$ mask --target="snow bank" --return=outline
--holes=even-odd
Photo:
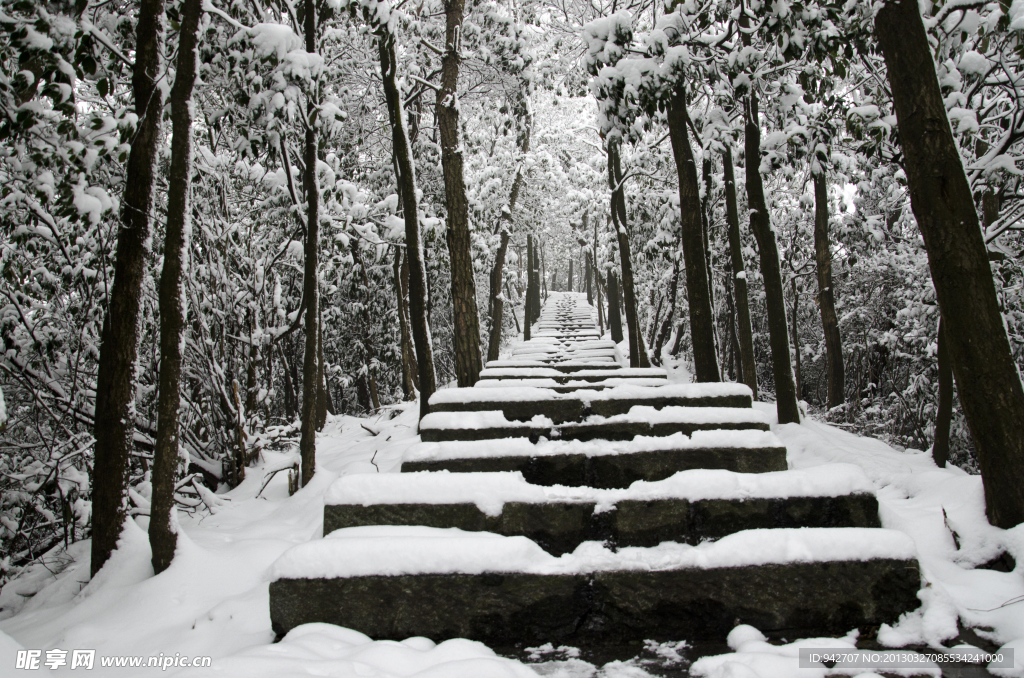
[[[775,564],[864,561],[879,559],[915,559],[916,551],[903,532],[872,528],[819,528],[747,530],[695,546],[667,542],[652,548],[624,548],[614,552],[597,542],[584,542],[572,553],[556,558],[525,537],[506,537],[490,533],[422,527],[374,526],[339,529],[321,540],[298,545],[281,556],[271,568],[271,580],[438,574],[526,573],[539,575],[586,574],[602,571],[662,571],[694,568],[703,569]]]

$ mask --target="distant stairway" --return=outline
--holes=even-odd
[[[902,533],[880,528],[873,489],[860,468],[841,464],[787,471],[786,452],[761,413],[752,409],[750,389],[738,384],[668,384],[664,370],[621,368],[612,342],[599,338],[592,309],[581,295],[552,293],[530,340],[512,348],[512,359],[489,362],[476,387],[438,391],[420,425],[421,441],[408,450],[400,474],[352,475],[338,479],[325,497],[324,539],[296,546],[275,563],[270,591],[271,621],[278,635],[307,622],[326,622],[355,629],[377,639],[465,637],[504,647],[545,644],[570,645],[723,638],[738,623],[750,624],[771,635],[808,636],[876,626],[918,606],[919,570],[911,540]]]

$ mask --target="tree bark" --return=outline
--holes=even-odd
[[[942,319],[940,318],[938,332],[937,368],[938,372],[938,399],[932,455],[937,466],[945,467],[949,457],[949,442],[952,414],[954,381],[952,366],[950,362],[949,352]]]
[[[984,485],[988,518],[993,525],[1007,529],[1024,521],[1024,436],[1020,436],[1020,423],[1024,418],[1024,393],[1003,324],[986,249],[972,195],[948,120],[918,5],[912,0],[897,0],[886,3],[876,15],[875,32],[884,56],[898,123],[913,211],[924,239],[959,397],[975,446]]]
[[[113,277],[103,329],[97,380],[94,427],[95,446],[94,451],[91,560],[90,570],[93,577],[101,569],[115,548],[128,513],[127,506],[130,458],[134,445],[135,413],[135,380],[140,292],[150,245],[150,221],[164,101],[163,89],[158,87],[164,38],[164,0],[141,0],[135,37],[137,46],[132,81],[135,111],[139,118],[128,159],[121,217],[122,225],[118,233]]]
[[[821,315],[826,349],[827,373],[827,401],[829,409],[841,406],[845,400],[845,376],[841,337],[838,324],[832,282],[827,181],[824,168],[819,173],[813,175],[815,198],[815,218],[814,235],[816,266],[818,286],[818,303]]]
[[[452,299],[454,318],[453,329],[454,359],[458,387],[474,386],[481,370],[480,332],[471,246],[467,199],[463,173],[463,158],[459,136],[459,112],[457,88],[461,56],[461,39],[464,9],[464,0],[444,0],[446,23],[445,47],[441,62],[441,85],[436,97],[436,116],[440,139],[442,165],[446,196],[448,228],[447,239],[450,254]]]
[[[667,113],[670,138],[678,176],[679,186],[682,244],[686,277],[686,286],[695,374],[697,382],[715,382],[720,381],[714,334],[714,326],[702,223],[702,208],[696,167],[686,124],[685,94],[681,86],[676,86]]]
[[[403,259],[401,247],[395,247],[395,257],[393,266],[394,284],[396,291],[402,361],[402,383],[403,395],[407,401],[414,399],[417,390],[416,379],[416,363],[415,352],[412,345],[411,332],[409,324],[405,290],[406,286],[403,280]]]
[[[800,423],[789,342],[781,269],[775,235],[771,228],[759,167],[760,161],[760,133],[757,96],[752,91],[747,98],[745,114],[745,158],[748,202],[751,227],[758,245],[761,268],[764,283],[777,406],[778,419],[780,423]]]
[[[622,276],[622,289],[629,337],[630,367],[650,367],[650,362],[645,349],[637,313],[631,257],[631,253],[627,229],[627,217],[618,141],[610,138],[608,142],[608,158],[609,186],[611,190],[611,213],[618,241]]]
[[[662,351],[671,331],[677,304],[679,275],[680,271],[678,255],[673,262],[673,272],[671,285],[669,291],[669,307],[657,336],[654,353],[654,357],[659,364],[661,363]]]
[[[800,348],[798,328],[799,294],[796,277],[794,277],[791,282],[793,301],[792,328],[794,356],[795,362],[795,384],[798,401],[801,393],[801,365]]]
[[[592,266],[589,252],[585,252],[585,271],[586,285],[587,303],[593,306],[592,277]]]
[[[756,371],[745,267],[743,256],[738,214],[737,197],[731,146],[727,145],[723,157],[727,224],[736,300],[740,372],[742,382],[752,389],[754,401],[758,398]]]
[[[322,431],[325,425],[328,411],[328,402],[324,353],[322,307],[321,307],[318,319],[317,360],[317,385],[316,408],[316,431]]]
[[[533,283],[533,298],[531,304],[531,324],[536,322],[540,319],[542,305],[541,296],[540,257],[540,250],[539,239],[534,238],[533,249],[533,257],[531,267],[531,271]]]
[[[422,242],[419,227],[415,172],[405,126],[401,96],[396,83],[397,61],[395,51],[395,38],[388,32],[378,36],[382,79],[392,132],[392,142],[399,170],[399,182],[405,222],[407,253],[410,271],[409,292],[409,307],[413,338],[416,351],[420,386],[420,417],[429,413],[429,399],[436,389],[436,377],[434,369],[431,340],[427,317],[427,289]]]
[[[528,233],[526,253],[527,265],[526,271],[527,275],[526,286],[527,287],[524,302],[524,341],[531,341],[531,335],[533,295],[533,278],[532,274],[533,244],[533,236]]]
[[[192,166],[191,100],[197,69],[198,28],[202,12],[202,0],[184,0],[182,7],[175,80],[171,91],[172,153],[168,181],[168,199],[163,262],[159,291],[160,331],[160,355],[157,432],[152,471],[152,498],[148,531],[154,571],[157,575],[167,569],[173,559],[177,538],[177,521],[174,516],[174,490],[179,462],[179,420],[182,340],[185,322],[185,304],[182,276],[186,268],[191,228],[190,217],[190,185]]]
[[[285,355],[283,348],[278,343],[278,350],[282,360],[283,368],[285,396],[285,411],[289,423],[294,422],[296,415],[296,396],[292,379],[290,367]]]
[[[305,309],[305,335],[303,361],[303,392],[300,414],[300,441],[301,487],[305,486],[314,478],[316,459],[317,399],[322,374],[319,363],[319,289],[318,280],[319,236],[319,188],[316,174],[318,142],[315,124],[316,108],[315,93],[309,91],[306,114],[311,121],[305,132],[303,183],[307,205],[303,276],[303,293]],[[305,51],[316,54],[317,13],[315,0],[304,0],[304,27]]]
[[[617,344],[623,341],[623,333],[620,308],[619,305],[619,294],[617,276],[614,271],[609,271],[607,278],[608,286],[609,323],[612,341]]]

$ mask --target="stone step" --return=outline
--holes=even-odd
[[[553,365],[539,360],[529,360],[524,358],[513,360],[493,360],[488,362],[486,367],[481,371],[481,379],[492,378],[490,370],[494,369],[505,370],[552,370],[559,373],[592,372],[602,371],[599,377],[608,376],[603,371],[624,369],[610,358],[601,360],[590,360],[568,361]],[[620,376],[635,376],[633,375],[616,375]],[[664,370],[657,370],[664,373]]]
[[[627,413],[606,417],[595,415],[578,422],[573,421],[557,424],[541,416],[525,421],[509,420],[499,411],[455,412],[432,412],[421,419],[418,429],[423,442],[462,441],[477,441],[507,438],[527,438],[535,442],[541,438],[585,441],[590,440],[624,441],[639,436],[663,437],[678,433],[689,435],[698,430],[769,430],[768,418],[761,412],[750,409],[722,407],[664,407],[659,410],[649,406],[639,405],[631,408]]]
[[[639,437],[627,442],[548,440],[533,444],[525,438],[479,442],[416,443],[405,452],[401,468],[403,473],[422,471],[444,471],[459,473],[517,471],[530,483],[540,485],[588,486],[594,488],[625,488],[637,481],[654,481],[666,479],[680,471],[695,469],[720,469],[742,473],[761,473],[787,470],[786,449],[773,433],[759,431],[696,431],[690,437],[680,434],[660,438]]]
[[[584,370],[569,371],[539,363],[534,366],[490,367],[490,365],[499,361],[491,361],[480,373],[480,381],[495,379],[553,379],[560,382],[577,381],[599,382],[611,378],[621,379],[626,378],[638,378],[667,380],[667,373],[659,368],[627,368],[610,365],[595,366],[589,363]]]
[[[594,542],[583,543],[574,553],[555,558],[528,539],[449,529],[392,526],[347,528],[288,550],[271,567],[270,614],[273,631],[279,636],[304,623],[330,623],[359,631],[374,639],[400,640],[421,635],[436,641],[459,637],[495,645],[554,643],[577,646],[605,641],[721,639],[738,623],[749,624],[770,635],[781,632],[793,637],[848,633],[850,629],[894,623],[901,614],[917,608],[920,574],[912,539],[898,531],[873,528],[822,528],[747,530],[702,545],[664,544],[655,548],[626,548],[613,552]]]
[[[708,407],[751,408],[752,392],[744,384],[720,384],[673,384],[653,388],[621,386],[597,392],[581,392],[577,390],[569,394],[561,395],[551,389],[522,387],[507,387],[500,390],[489,388],[465,388],[443,389],[434,393],[430,399],[430,412],[459,412],[500,411],[507,420],[528,421],[538,414],[549,418],[556,424],[581,420],[592,415],[609,417],[628,413],[633,406],[649,406],[659,410],[665,407]]]
[[[346,528],[371,525],[417,525],[527,537],[555,556],[570,552],[586,541],[607,542],[615,547],[654,546],[667,541],[696,544],[747,529],[806,527],[879,527],[878,508],[871,484],[858,466],[839,464],[802,470],[759,474],[742,474],[718,470],[682,471],[663,481],[634,483],[629,489],[545,487],[527,483],[521,473],[444,473],[356,474],[342,477],[333,483],[325,497],[323,534]]]
[[[596,392],[627,385],[632,386],[661,386],[667,383],[664,378],[624,378],[610,377],[600,381],[584,381],[566,380],[558,381],[549,378],[527,379],[489,379],[478,381],[474,388],[482,389],[531,388],[542,388],[552,390],[559,393],[570,393],[578,390]]]

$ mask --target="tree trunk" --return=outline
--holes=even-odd
[[[622,276],[622,289],[629,335],[630,367],[650,367],[650,362],[645,349],[638,319],[629,241],[626,208],[618,141],[610,138],[608,142],[608,156],[609,186],[611,190],[611,213],[618,241]]]
[[[647,343],[650,345],[654,345],[658,329],[661,324],[661,314],[665,300],[664,297],[659,295],[657,309],[650,326]],[[659,356],[655,356],[656,359]]]
[[[813,175],[815,196],[815,220],[814,235],[818,290],[818,303],[820,310],[825,341],[827,364],[827,401],[829,409],[841,406],[845,400],[845,375],[841,339],[835,307],[834,293],[832,288],[831,253],[827,188],[827,179],[823,167],[819,173]]]
[[[754,401],[758,398],[756,371],[745,267],[742,250],[738,213],[736,188],[731,147],[727,145],[723,157],[727,224],[736,299],[739,351],[741,381],[752,389]]]
[[[937,466],[945,467],[949,457],[949,441],[951,424],[954,386],[953,379],[953,372],[942,320],[940,318],[938,330],[938,345],[937,358],[938,380],[938,407],[936,415],[935,430],[932,455]]]
[[[318,143],[316,127],[311,124],[305,131],[304,166],[303,180],[307,206],[303,277],[303,293],[305,308],[305,335],[303,361],[303,392],[300,417],[301,425],[300,443],[301,487],[305,486],[314,478],[316,459],[317,405],[321,374],[319,362],[319,288],[318,281],[319,229],[319,189],[316,173]],[[306,52],[316,53],[317,12],[315,0],[304,0],[304,32]],[[316,111],[314,93],[310,91],[306,114],[311,120],[315,119]]]
[[[620,308],[619,305],[619,294],[617,276],[614,271],[609,271],[607,278],[608,282],[609,325],[613,343],[617,344],[623,341],[623,333]]]
[[[654,357],[660,365],[662,359],[662,351],[671,331],[677,304],[679,275],[680,271],[678,256],[673,263],[673,273],[671,285],[669,291],[669,308],[659,330],[655,346]]]
[[[885,4],[876,15],[875,32],[886,62],[904,155],[912,208],[925,243],[960,402],[974,442],[984,484],[988,518],[993,525],[1007,529],[1024,521],[1024,436],[1020,436],[1020,423],[1024,418],[1024,394],[1000,312],[987,253],[969,185],[950,128],[919,9],[914,0],[896,0]]]
[[[745,157],[748,201],[751,228],[757,241],[764,285],[779,423],[799,423],[799,416],[789,342],[782,278],[777,245],[764,195],[763,184],[759,169],[760,159],[760,133],[757,97],[752,91],[747,98],[745,114]]]
[[[191,99],[197,72],[197,48],[199,23],[202,13],[202,0],[184,0],[182,10],[175,80],[171,91],[172,125],[172,154],[168,180],[168,199],[163,262],[159,291],[160,333],[160,355],[157,432],[152,471],[152,498],[148,530],[154,571],[157,575],[168,568],[176,550],[177,522],[174,516],[174,490],[179,462],[179,407],[180,403],[181,351],[185,317],[185,304],[182,276],[187,264],[191,228],[190,217],[190,183],[192,166]]]
[[[410,271],[409,294],[409,305],[411,326],[416,353],[421,395],[420,408],[421,417],[429,413],[429,399],[436,389],[436,378],[434,370],[431,340],[427,318],[427,289],[422,242],[420,237],[415,172],[406,132],[401,96],[397,86],[397,64],[394,35],[386,34],[378,36],[382,78],[392,131],[392,142],[399,169],[399,180],[405,222],[407,253]]]
[[[572,258],[570,256],[568,273],[567,290],[569,292],[573,292],[574,263]]]
[[[542,305],[541,296],[540,261],[540,252],[539,239],[535,238],[533,249],[533,258],[531,266],[531,270],[533,285],[533,299],[531,303],[531,323],[535,323],[540,319]]]
[[[317,379],[316,424],[316,431],[322,431],[326,424],[328,405],[325,362],[323,348],[323,332],[322,307],[318,320],[317,365],[318,370]]]
[[[678,86],[673,93],[672,99],[667,111],[669,131],[679,182],[682,241],[695,375],[698,382],[715,382],[720,381],[714,332],[714,325],[702,223],[702,209],[696,167],[686,125],[685,95],[682,87]]]
[[[791,282],[793,301],[792,328],[794,356],[795,362],[795,384],[798,401],[801,394],[801,366],[800,347],[798,331],[799,292],[795,276]]]
[[[531,335],[533,294],[532,258],[533,260],[533,236],[528,233],[527,238],[526,258],[527,260],[526,271],[527,275],[526,286],[526,291],[524,301],[524,341],[531,341]]]
[[[406,286],[403,280],[403,266],[402,247],[395,247],[395,257],[393,266],[394,284],[396,291],[402,361],[402,384],[403,394],[406,401],[414,399],[417,388],[415,377],[416,364],[415,353],[413,349],[406,302],[405,290]]]
[[[113,277],[103,329],[97,380],[94,424],[95,452],[92,513],[91,575],[98,573],[115,548],[128,513],[127,508],[130,456],[134,446],[135,412],[135,375],[137,351],[139,304],[150,244],[150,221],[164,101],[163,89],[158,86],[164,37],[164,0],[140,0],[136,40],[137,45],[132,82],[135,111],[139,119],[128,158],[121,216],[122,226],[118,232]]]
[[[462,148],[459,137],[459,110],[457,88],[461,56],[461,36],[465,0],[444,0],[446,20],[446,34],[444,52],[441,62],[441,85],[436,97],[436,115],[440,138],[441,156],[446,196],[448,228],[447,238],[450,255],[453,314],[453,336],[455,369],[459,387],[473,386],[479,378],[481,368],[480,334],[468,214],[468,204],[463,174]]]
[[[585,252],[585,273],[587,301],[588,304],[593,305],[592,279],[592,269],[590,256],[589,252]]]
[[[285,397],[285,409],[288,423],[294,422],[296,415],[296,396],[292,379],[290,367],[282,347],[278,344],[278,349],[283,366]]]

